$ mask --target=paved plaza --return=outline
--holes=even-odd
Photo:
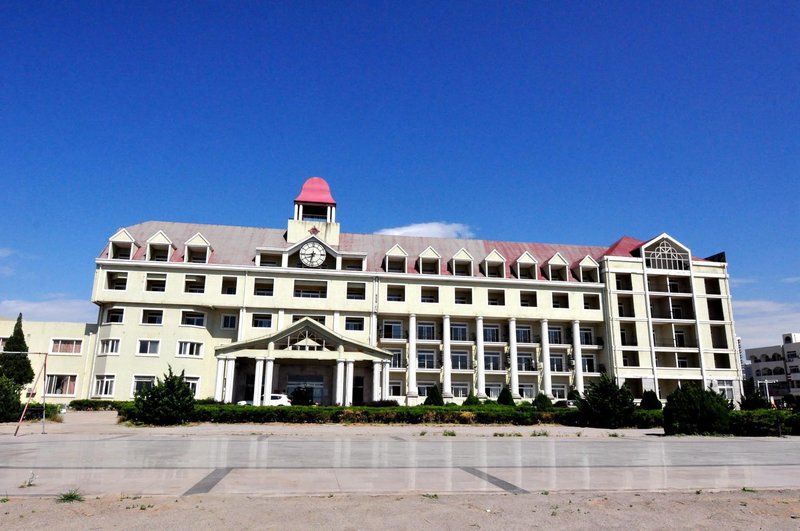
[[[436,493],[446,494],[503,493],[520,494],[543,491],[649,491],[700,489],[800,489],[800,438],[662,437],[657,430],[593,430],[558,427],[466,426],[208,425],[174,428],[135,428],[114,424],[114,413],[69,412],[63,424],[40,425],[27,423],[15,438],[12,424],[4,424],[0,433],[0,491],[29,496],[54,495],[74,487],[89,495],[190,496],[196,494],[281,496],[292,495]],[[33,475],[35,479],[29,488],[18,487]]]

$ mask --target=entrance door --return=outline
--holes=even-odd
[[[353,395],[353,405],[364,405],[364,376],[354,376]]]
[[[287,380],[287,393],[290,397],[297,388],[305,388],[309,393],[312,404],[322,404],[324,388],[324,377],[321,375],[297,375],[289,374]]]

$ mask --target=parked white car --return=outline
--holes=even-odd
[[[264,405],[273,406],[291,406],[291,399],[285,394],[271,394],[266,397],[265,396]]]

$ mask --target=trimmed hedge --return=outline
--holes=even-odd
[[[786,410],[760,409],[745,411],[734,411],[730,413],[730,434],[737,436],[769,436],[800,435],[800,414]]]
[[[69,402],[69,408],[78,411],[92,411],[115,410],[119,411],[120,408],[126,404],[132,404],[132,402],[128,401],[97,400],[93,399],[79,399]]]
[[[663,426],[663,411],[661,410],[636,408],[633,413],[632,418],[636,428],[647,429]]]

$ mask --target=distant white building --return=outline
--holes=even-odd
[[[184,371],[197,396],[260,404],[265,393],[309,387],[320,404],[355,404],[390,398],[409,405],[420,403],[435,384],[448,402],[462,402],[471,391],[479,397],[496,398],[505,384],[519,400],[531,400],[538,392],[563,400],[572,388],[582,391],[605,372],[628,385],[637,398],[650,389],[663,398],[688,381],[723,392],[732,400],[741,397],[741,369],[732,314],[728,272],[724,253],[701,259],[667,233],[643,241],[625,236],[609,246],[559,245],[502,241],[342,233],[336,204],[325,180],[311,177],[302,187],[287,224],[277,229],[150,221],[119,229],[109,239],[97,258],[92,298],[99,308],[96,325],[24,322],[31,350],[51,353],[47,376],[35,391],[53,400],[96,398],[126,400],[168,370]],[[0,321],[0,337],[9,337],[14,321]]]
[[[782,343],[777,345],[747,349],[746,354],[751,366],[752,374],[757,388],[764,394],[767,389],[770,397],[780,397],[791,394],[796,396],[800,395],[800,359],[798,355],[800,351],[800,333],[783,333],[782,338]]]

